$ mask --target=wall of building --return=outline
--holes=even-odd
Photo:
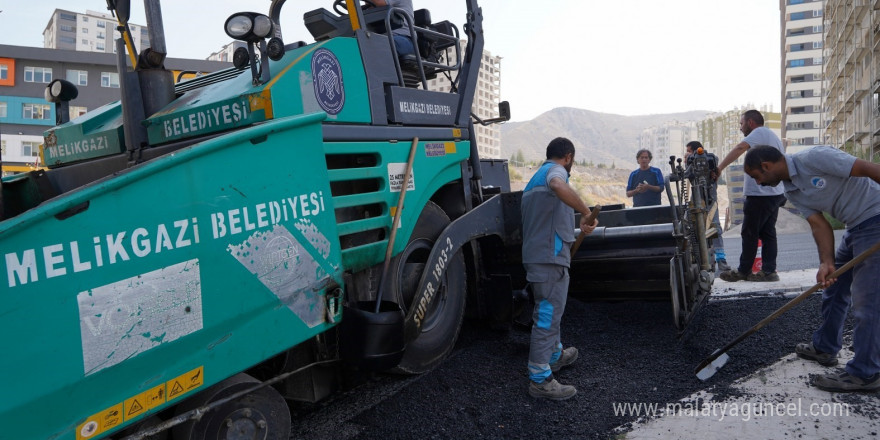
[[[120,38],[120,34],[116,29],[118,22],[112,15],[106,13],[91,11],[80,13],[66,10],[56,9],[50,19],[43,33],[45,48],[71,50],[88,52],[115,53],[115,39]],[[148,27],[141,25],[129,23],[133,44],[138,52],[149,46]]]
[[[827,126],[824,133],[824,141],[865,159],[877,161],[880,157],[880,127],[878,106],[880,90],[880,57],[877,52],[880,41],[880,0],[827,0],[824,11],[825,23],[824,43],[826,60],[824,78],[828,86],[824,97]]]

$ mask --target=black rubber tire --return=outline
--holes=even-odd
[[[463,321],[467,297],[466,270],[464,259],[460,250],[448,259],[444,279],[428,309],[427,317],[423,324],[421,334],[413,341],[407,345],[403,358],[394,371],[409,374],[419,374],[430,370],[439,364],[453,349]],[[394,259],[390,273],[393,280],[390,292],[406,314],[409,310],[421,275],[425,269],[427,259],[437,237],[451,222],[441,207],[429,201],[422,211],[413,232],[404,251]]]
[[[272,440],[286,440],[290,437],[291,422],[290,413],[285,400],[274,388],[267,386],[223,404],[206,412],[199,421],[191,420],[172,428],[172,439],[177,440],[200,440],[222,438],[248,438]],[[184,402],[175,409],[178,415],[209,403],[214,402],[251,387],[261,382],[246,374],[240,373],[216,384]],[[228,433],[234,430],[235,434]]]

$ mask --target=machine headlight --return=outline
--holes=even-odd
[[[50,102],[61,102],[73,100],[78,96],[78,89],[74,84],[62,79],[54,79],[47,87],[44,93],[45,99]]]
[[[260,15],[254,18],[253,34],[261,38],[265,38],[271,34],[273,28],[272,23],[270,18],[264,15]]]
[[[232,15],[227,20],[224,27],[227,35],[234,39],[251,42],[255,42],[265,38],[271,34],[274,27],[270,18],[265,15],[252,12],[241,12]]]

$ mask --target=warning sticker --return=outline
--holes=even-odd
[[[89,417],[76,428],[76,440],[86,440],[95,438],[99,435],[139,416],[146,412],[193,390],[204,384],[203,367],[201,366],[139,394]]]
[[[166,383],[164,383],[124,401],[124,418],[126,422],[131,419],[139,416],[145,412],[164,404],[166,401]]]
[[[123,419],[122,413],[123,407],[122,402],[90,417],[76,428],[76,436],[77,440],[83,440],[93,438],[99,434],[114,428],[122,423]]]
[[[391,192],[400,192],[403,185],[403,182],[406,169],[406,163],[389,163],[387,167],[389,184]],[[412,191],[415,189],[414,184],[414,174],[411,170],[410,173],[407,185],[407,191]]]
[[[203,385],[204,381],[203,372],[203,367],[199,367],[197,368],[166,382],[167,400],[169,401]]]

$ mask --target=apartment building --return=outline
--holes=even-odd
[[[880,55],[880,0],[826,0],[824,11],[824,46],[826,61],[823,75],[827,85],[824,107],[826,114],[826,124],[823,141],[864,159],[876,161],[880,158],[880,115]]]
[[[782,136],[787,152],[796,152],[823,143],[821,135],[823,120],[822,99],[824,87],[823,76],[823,10],[826,0],[780,0],[781,19],[782,103]]]
[[[57,78],[67,79],[79,88],[78,97],[70,102],[70,115],[72,119],[104,105],[120,99],[119,79],[115,55],[106,53],[87,53],[75,51],[4,45],[0,45],[0,157],[3,173],[30,171],[39,161],[39,147],[43,142],[43,132],[55,124],[55,105],[45,100],[44,91],[49,82]],[[168,58],[165,62],[166,68],[173,71],[176,78],[181,71],[210,72],[230,67],[232,63]]]
[[[116,30],[117,24],[116,18],[109,14],[93,11],[81,13],[56,8],[43,32],[44,42],[44,48],[68,50],[86,52],[115,53],[115,39],[120,38],[120,33]],[[129,23],[134,45],[138,52],[150,46],[147,26]]]
[[[653,159],[652,166],[658,167],[666,173],[669,173],[668,161],[670,156],[683,157],[686,149],[686,144],[692,140],[697,139],[697,124],[694,122],[683,122],[673,121],[658,127],[651,127],[643,130],[639,135],[638,141],[639,149],[647,149],[652,152]]]
[[[498,105],[500,101],[501,75],[501,57],[492,55],[489,51],[484,50],[482,57],[477,86],[472,106],[472,112],[484,120],[498,117]],[[501,158],[501,130],[498,124],[483,126],[475,123],[475,129],[480,156],[484,158]],[[450,91],[450,80],[440,73],[436,78],[428,81],[428,89],[437,91],[446,92]],[[456,63],[454,49],[449,49],[446,56],[450,58],[450,63]],[[461,47],[464,53],[467,42],[462,40]]]

